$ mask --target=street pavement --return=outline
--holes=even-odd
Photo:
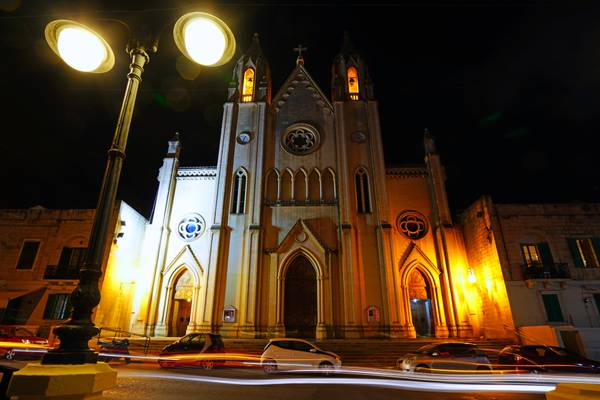
[[[388,399],[414,400],[421,399],[477,400],[508,399],[540,400],[545,398],[543,393],[509,393],[491,392],[487,393],[467,392],[450,392],[413,390],[424,384],[416,384],[410,389],[385,386],[395,380],[375,379],[367,377],[350,379],[346,376],[336,374],[329,376],[302,374],[276,374],[268,377],[261,369],[237,369],[222,368],[210,371],[183,369],[158,369],[153,366],[132,364],[128,366],[122,365],[115,365],[119,371],[118,386],[104,393],[103,399],[110,400],[124,399],[163,400],[176,399],[180,400],[195,399],[209,400],[216,399],[238,400],[267,399],[303,400],[309,399],[350,400],[367,399],[371,400]]]

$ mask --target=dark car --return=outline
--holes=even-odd
[[[498,363],[504,369],[513,370],[516,372],[529,372],[533,373],[550,372],[593,373],[600,373],[600,362],[585,358],[567,349],[561,347],[537,345],[511,345],[504,348],[499,352]]]
[[[397,368],[406,372],[448,372],[473,370],[478,371],[491,371],[491,365],[489,360],[485,353],[474,344],[457,342],[447,342],[443,343],[431,344],[422,347],[413,353],[409,353],[405,355],[397,360]]]
[[[37,358],[42,356],[47,351],[48,341],[46,338],[39,337],[33,334],[31,331],[24,327],[16,325],[4,325],[0,327],[0,355],[4,356],[7,359],[13,359],[17,357],[22,358]]]
[[[216,366],[224,364],[224,360],[218,357],[218,353],[224,353],[224,344],[219,334],[192,333],[181,338],[175,342],[163,348],[160,354],[158,363],[162,367],[191,366],[199,366],[205,369],[211,369]]]

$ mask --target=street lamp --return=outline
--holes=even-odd
[[[98,287],[103,256],[107,245],[111,217],[115,204],[117,191],[131,119],[144,65],[150,61],[148,53],[157,52],[157,40],[148,43],[132,39],[126,49],[131,60],[130,69],[127,75],[127,84],[112,144],[108,152],[108,158],[91,231],[86,258],[80,272],[80,279],[77,286],[71,295],[72,311],[71,318],[53,330],[60,340],[59,348],[46,352],[42,360],[42,364],[75,364],[96,363],[98,355],[88,347],[88,341],[100,332],[91,319],[93,309],[100,303],[100,292]],[[83,72],[102,73],[111,70],[114,65],[115,59],[112,49],[103,37],[88,26],[75,21],[62,19],[50,22],[45,28],[45,37],[52,50],[70,67]],[[220,19],[207,13],[194,12],[183,15],[175,22],[173,33],[175,42],[180,51],[193,62],[207,66],[217,66],[229,62],[235,51],[235,39],[229,27]]]

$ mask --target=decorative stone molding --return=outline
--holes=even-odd
[[[189,179],[193,180],[200,179],[216,179],[217,173],[217,167],[207,166],[207,167],[202,166],[198,167],[180,167],[177,171],[176,180]]]
[[[423,166],[405,166],[407,167],[386,168],[386,176],[397,178],[422,177],[427,177],[427,169]]]

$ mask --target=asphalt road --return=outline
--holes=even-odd
[[[544,393],[486,392],[472,392],[466,391],[470,384],[447,391],[437,388],[435,383],[429,388],[427,383],[410,381],[406,384],[409,388],[396,386],[401,380],[378,377],[354,376],[339,374],[328,376],[305,374],[278,374],[267,376],[259,369],[218,369],[211,371],[180,369],[158,369],[152,366],[132,364],[128,366],[116,366],[119,372],[118,387],[104,392],[103,399],[141,399],[145,400],[164,399],[240,400],[267,399],[303,400],[307,399],[332,400],[340,399],[349,400],[367,399],[371,400],[386,399],[414,400],[419,399],[459,399],[463,400],[504,399],[545,399]]]

